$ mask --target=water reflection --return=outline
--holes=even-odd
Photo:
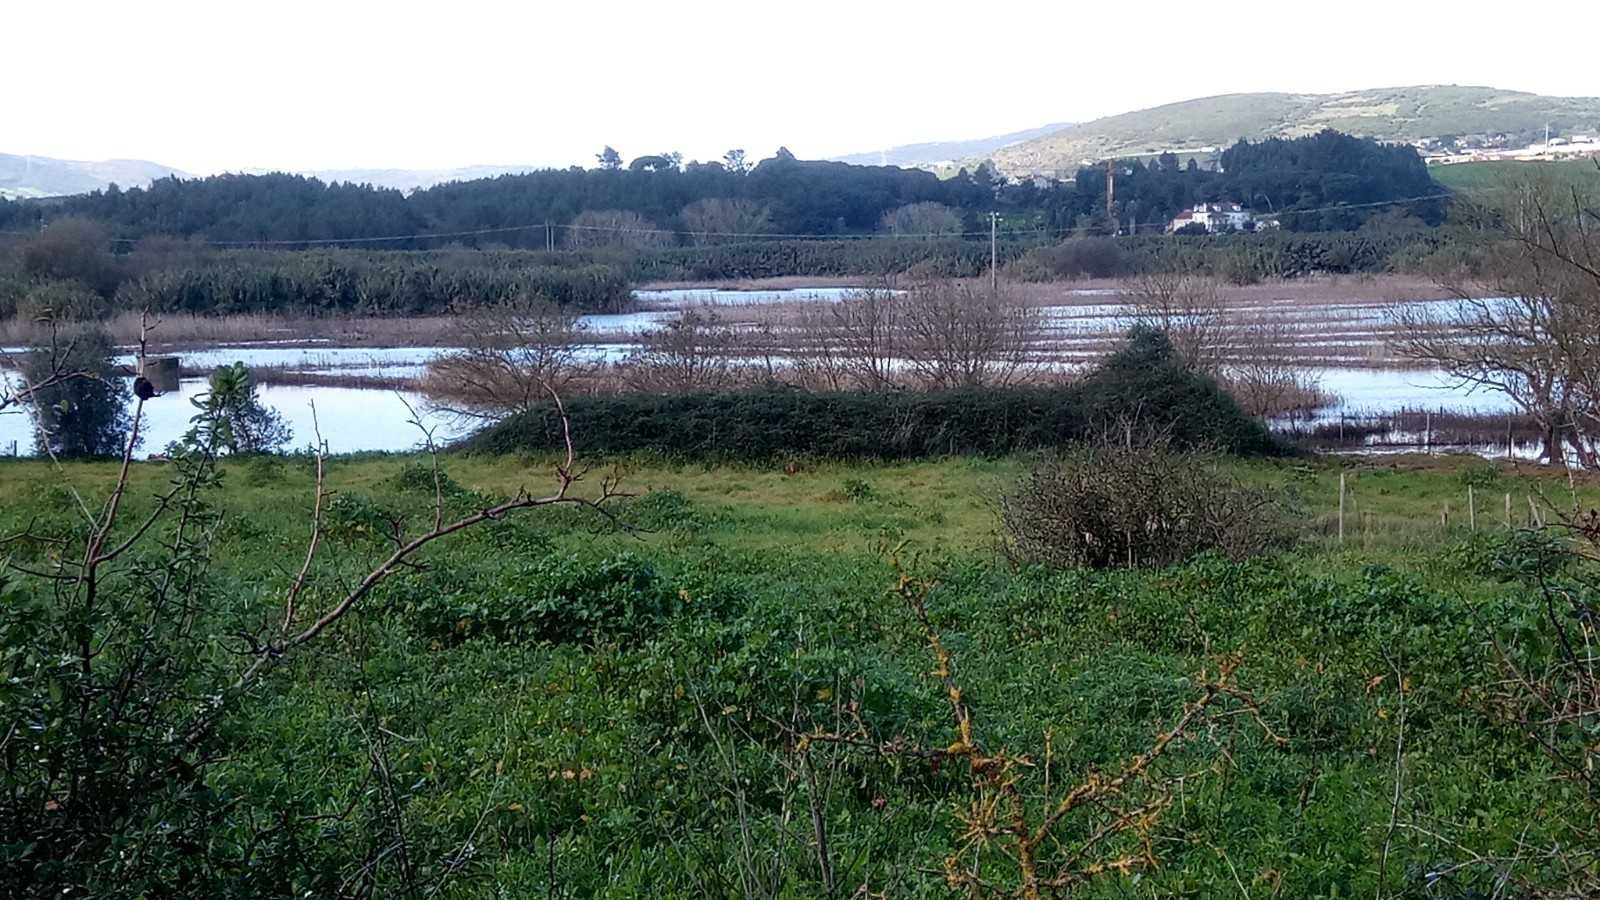
[[[429,412],[421,394],[346,387],[314,387],[263,385],[257,389],[263,404],[277,411],[294,433],[288,449],[308,449],[316,442],[312,404],[330,453],[413,450],[422,444],[422,432],[408,421],[413,418],[408,402],[434,431],[436,440],[447,441],[464,435],[471,428],[447,415]],[[191,401],[208,390],[206,379],[184,379],[178,392],[163,395],[145,403],[141,443],[136,455],[142,458],[161,453],[188,430],[196,410]],[[14,446],[20,455],[30,455],[35,441],[31,418],[24,413],[0,413],[0,455],[10,455]]]

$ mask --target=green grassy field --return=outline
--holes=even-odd
[[[237,896],[319,895],[436,896],[947,896],[948,857],[1001,887],[1018,884],[1005,823],[957,756],[873,749],[948,747],[958,734],[918,622],[898,598],[887,548],[933,586],[925,601],[984,753],[1022,754],[1009,783],[1030,822],[1040,821],[1068,789],[1146,749],[1200,693],[1198,674],[1230,660],[1276,744],[1244,705],[1219,713],[1158,763],[1159,783],[1124,799],[1160,811],[1088,855],[1153,854],[1161,865],[1135,875],[1104,875],[1076,888],[1085,896],[1472,896],[1424,892],[1425,873],[1460,864],[1446,887],[1490,888],[1499,870],[1470,861],[1576,839],[1561,811],[1576,803],[1531,741],[1494,721],[1482,692],[1497,677],[1495,641],[1532,641],[1541,610],[1523,589],[1494,577],[1489,560],[1514,527],[1526,526],[1530,497],[1571,504],[1568,480],[1548,471],[1465,459],[1399,458],[1226,463],[1232,473],[1280,498],[1293,548],[1246,563],[1206,557],[1169,570],[1117,572],[1015,570],[997,554],[997,501],[1028,465],[1018,458],[790,468],[623,465],[622,524],[571,509],[530,511],[459,535],[425,552],[424,567],[389,580],[354,615],[260,684],[227,722],[206,795],[221,800],[193,884],[229,883]],[[264,459],[226,465],[208,584],[209,659],[228,670],[234,630],[275,620],[304,551],[314,480],[307,460]],[[333,461],[322,555],[302,602],[321,610],[386,553],[381,533],[395,523],[413,531],[431,519],[432,479],[423,458],[377,457]],[[94,497],[114,483],[111,464],[0,463],[0,533],[73,534],[70,487]],[[548,460],[445,458],[447,505],[464,512],[485,497],[548,485]],[[1117,797],[1066,817],[1042,853],[1069,854],[1117,809]],[[172,474],[170,465],[137,465],[125,520],[136,523]],[[0,550],[26,569],[46,569],[55,544],[17,541]],[[90,894],[163,893],[125,873]],[[1553,871],[1533,858],[1511,865],[1517,878],[1549,883]],[[1344,543],[1337,541],[1340,473],[1348,483]],[[1600,501],[1597,482],[1578,480],[1579,501]],[[801,738],[819,733],[859,738],[861,746]],[[1477,504],[1475,532],[1465,511],[1469,484]]]
[[[1522,177],[1534,173],[1548,176],[1562,184],[1576,184],[1585,186],[1590,190],[1600,189],[1600,170],[1593,161],[1569,160],[1553,162],[1495,161],[1463,163],[1430,167],[1429,172],[1439,183],[1452,190],[1465,192],[1493,190],[1501,186],[1507,177]]]

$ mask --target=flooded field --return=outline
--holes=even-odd
[[[186,375],[178,392],[148,403],[142,454],[157,453],[183,433],[194,410],[188,401],[205,389],[204,372],[218,365],[241,361],[259,373],[263,402],[279,411],[294,431],[293,448],[312,444],[311,406],[314,402],[330,449],[336,453],[413,450],[421,437],[406,407],[411,403],[444,438],[459,436],[471,426],[427,410],[427,399],[415,386],[432,360],[451,351],[441,324],[437,342],[395,347],[341,346],[326,338],[279,338],[195,347],[178,350]],[[1242,334],[1268,326],[1289,337],[1294,357],[1336,401],[1292,426],[1299,428],[1404,410],[1437,409],[1488,416],[1507,414],[1511,406],[1502,394],[1467,389],[1437,371],[1401,367],[1392,350],[1391,302],[1379,298],[1312,301],[1288,292],[1248,289],[1226,305],[1225,326]],[[834,286],[773,290],[669,289],[636,291],[637,311],[580,317],[583,341],[580,357],[595,364],[620,362],[636,347],[639,335],[663,326],[691,309],[710,312],[734,328],[789,330],[803,343],[797,324],[801,310],[845,299],[861,289]],[[1036,352],[1044,365],[1067,371],[1088,363],[1110,349],[1129,324],[1131,311],[1112,287],[1063,287],[1030,293],[1042,326]],[[0,413],[0,455],[32,452],[32,428],[26,415]],[[1412,302],[1421,309],[1448,311],[1454,301],[1425,299]],[[117,361],[131,370],[134,360],[129,353]]]

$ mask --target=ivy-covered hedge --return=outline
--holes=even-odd
[[[1165,336],[1157,332],[1136,333],[1126,348],[1080,382],[1061,388],[1010,388],[943,392],[815,393],[783,388],[712,394],[640,395],[570,399],[565,403],[578,453],[589,455],[654,453],[673,458],[760,461],[799,455],[835,459],[903,459],[958,454],[996,455],[1063,445],[1127,421],[1168,432],[1178,446],[1206,446],[1240,454],[1275,454],[1284,450],[1260,422],[1245,414],[1214,381],[1185,371],[1173,359]],[[512,417],[465,440],[460,447],[470,452],[506,453],[555,449],[563,439],[560,419],[552,409]]]

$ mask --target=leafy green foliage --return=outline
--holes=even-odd
[[[46,385],[30,394],[29,401],[38,422],[34,437],[36,450],[62,457],[106,456],[120,454],[131,422],[127,406],[129,391],[125,378],[112,362],[114,350],[109,337],[102,331],[90,330],[59,347],[40,347],[29,352],[23,359],[23,376],[30,384]],[[51,385],[46,382],[59,373],[69,376]]]
[[[255,384],[247,367],[241,362],[215,368],[209,380],[209,391],[191,401],[198,411],[193,420],[195,427],[215,429],[210,438],[221,452],[245,454],[267,454],[279,452],[292,439],[292,430],[284,423],[279,413],[261,404]],[[192,443],[203,439],[192,433],[186,440]]]
[[[1288,553],[1236,562],[1210,553],[1170,567],[1130,571],[1013,569],[994,558],[992,493],[1026,465],[1020,460],[955,459],[877,467],[820,462],[789,470],[643,465],[627,484],[661,487],[618,511],[653,530],[635,533],[543,510],[491,522],[432,548],[308,652],[227,703],[218,727],[191,755],[177,754],[152,722],[184,724],[238,673],[240,635],[281,620],[286,563],[303,553],[312,476],[297,461],[252,485],[256,460],[225,460],[228,477],[205,488],[205,516],[172,571],[165,552],[136,553],[93,611],[56,597],[55,581],[15,571],[0,583],[0,739],[0,838],[0,892],[100,896],[483,896],[740,896],[749,871],[780,896],[823,895],[810,814],[822,818],[840,891],[944,897],[941,861],[965,845],[951,813],[971,808],[970,781],[952,759],[812,742],[805,777],[797,736],[850,729],[922,749],[950,741],[949,702],[907,611],[884,597],[894,577],[876,545],[902,500],[935,585],[926,602],[990,752],[1041,748],[1023,783],[1063,785],[1115,769],[1181,714],[1197,672],[1227,654],[1286,748],[1217,719],[1224,755],[1177,748],[1169,763],[1215,770],[1188,784],[1158,833],[1159,869],[1084,885],[1083,896],[1211,896],[1260,879],[1283,897],[1388,896],[1477,852],[1571,845],[1586,834],[1552,812],[1583,800],[1553,778],[1535,742],[1486,719],[1480,687],[1501,680],[1496,644],[1543,660],[1543,604],[1472,559],[1554,554],[1509,531],[1468,558],[1452,533],[1333,549],[1309,539]],[[388,552],[387,539],[337,539],[345,525],[431,518],[436,489],[430,460],[346,459],[332,464],[326,540],[303,601],[315,609]],[[45,572],[77,532],[43,463],[0,463],[0,556]],[[466,505],[528,478],[525,460],[447,459],[446,502]],[[1332,465],[1229,462],[1250,483],[1300,483],[1318,511],[1332,503]],[[1393,473],[1385,484],[1411,487],[1420,520],[1460,492],[1456,463],[1436,461]],[[1449,843],[1397,829],[1385,878],[1376,864],[1392,809],[1394,750],[1403,708],[1404,820],[1450,824]],[[136,467],[127,528],[135,528],[178,463]],[[1513,862],[1512,881],[1558,890],[1559,871]],[[93,623],[92,675],[83,681],[76,640],[80,622]],[[79,486],[96,484],[112,466],[85,462],[65,467]],[[872,503],[837,502],[850,481],[872,485]],[[152,590],[170,576],[188,588],[159,607]],[[116,719],[120,672],[135,673],[126,715]],[[1585,568],[1567,556],[1561,578]],[[38,521],[45,533],[11,541]]]
[[[643,640],[661,629],[671,617],[695,606],[687,591],[680,593],[668,585],[647,561],[625,554],[594,561],[571,556],[552,556],[510,567],[487,580],[456,590],[440,590],[411,602],[404,611],[421,635],[447,643],[483,635],[506,643],[594,643]]]

